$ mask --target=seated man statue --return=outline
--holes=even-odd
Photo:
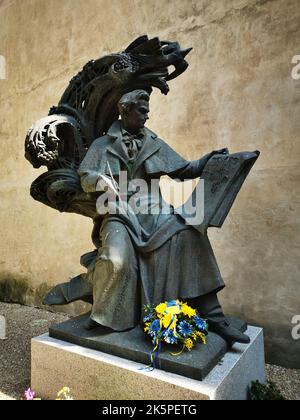
[[[201,316],[207,319],[210,331],[215,332],[229,342],[249,343],[249,338],[228,322],[218,301],[217,294],[224,286],[213,251],[206,233],[202,234],[189,224],[162,199],[161,193],[154,194],[151,188],[164,175],[183,181],[200,177],[206,164],[213,155],[228,153],[227,149],[212,152],[196,161],[187,161],[180,156],[155,134],[144,126],[148,118],[150,94],[142,90],[136,90],[122,96],[118,104],[121,120],[116,121],[106,134],[93,142],[79,168],[79,173],[83,190],[87,193],[99,193],[99,197],[112,196],[105,191],[104,180],[111,180],[105,185],[113,185],[115,189],[121,188],[122,178],[127,177],[126,196],[120,194],[114,208],[121,211],[110,211],[113,207],[108,202],[106,215],[99,216],[101,221],[99,235],[100,245],[97,257],[89,266],[86,278],[93,288],[93,308],[86,328],[93,328],[99,324],[117,331],[124,331],[134,327],[141,322],[143,304],[158,304],[167,300],[182,299],[198,310]],[[136,201],[146,201],[149,211],[135,212],[126,203],[136,195]],[[138,185],[141,179],[148,185],[148,193],[143,197],[134,190],[135,180]]]

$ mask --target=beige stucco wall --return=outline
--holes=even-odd
[[[56,104],[69,80],[88,60],[123,48],[136,37],[144,33],[164,39],[177,40],[185,47],[193,46],[194,50],[189,56],[190,68],[181,77],[170,83],[171,91],[167,98],[155,92],[152,99],[151,119],[148,125],[185,157],[194,159],[213,149],[228,146],[232,152],[259,149],[263,153],[244,186],[222,230],[211,230],[210,235],[227,287],[221,296],[226,312],[241,316],[253,323],[265,327],[268,360],[300,368],[300,342],[291,339],[292,317],[300,313],[299,252],[299,220],[300,172],[299,168],[300,102],[300,81],[291,79],[292,57],[299,53],[300,11],[298,0],[158,0],[1,0],[0,5],[0,55],[5,56],[7,64],[7,80],[0,80],[0,160],[1,164],[0,201],[1,250],[0,255],[0,292],[15,299],[38,304],[44,289],[80,272],[79,256],[93,248],[90,241],[91,221],[76,215],[60,214],[32,200],[29,194],[30,183],[44,170],[34,170],[23,157],[23,144],[26,131],[34,121],[46,115],[50,106]]]

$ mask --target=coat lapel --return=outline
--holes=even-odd
[[[136,160],[133,165],[132,170],[133,175],[146,160],[160,149],[160,145],[156,140],[156,135],[155,137],[150,133],[146,132],[149,130],[145,130],[146,134],[142,148],[139,153]]]
[[[128,166],[128,163],[129,159],[124,149],[123,150],[122,142],[123,141],[118,138],[117,138],[112,145],[107,147],[107,151],[112,154],[116,156],[125,163],[126,166]]]
[[[120,121],[115,121],[109,130],[107,134],[114,138],[115,139],[111,145],[107,147],[107,151],[116,156],[124,162],[128,168],[128,164],[129,158],[124,149],[122,143],[122,136],[121,132]]]

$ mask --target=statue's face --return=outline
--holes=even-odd
[[[122,116],[122,121],[125,129],[131,133],[135,133],[142,129],[144,127],[145,123],[149,118],[148,116],[149,110],[149,102],[144,100],[139,100],[129,111]]]

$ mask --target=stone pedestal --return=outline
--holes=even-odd
[[[139,363],[55,339],[46,334],[32,340],[32,368],[31,387],[43,398],[54,399],[58,391],[64,386],[68,386],[74,399],[122,400],[168,400],[172,399],[185,400],[246,400],[248,387],[252,380],[265,381],[263,332],[261,328],[249,327],[247,333],[251,338],[251,343],[247,345],[236,344],[228,351],[220,362],[208,375],[203,381],[188,378],[172,373],[157,369],[151,372],[144,370],[145,366]]]
[[[150,360],[149,356],[154,348],[150,338],[143,332],[143,328],[140,326],[125,332],[116,332],[101,326],[88,330],[84,326],[89,317],[89,313],[52,326],[48,329],[50,337],[60,340],[65,341],[122,358],[128,360],[142,364],[149,364]],[[175,357],[170,353],[179,353],[183,346],[175,346],[164,343],[161,351],[156,360],[156,366],[158,369],[193,379],[199,380],[203,380],[224,356],[229,348],[225,340],[213,332],[209,331],[206,345],[196,345],[192,353],[186,351]],[[244,332],[247,328],[247,324],[241,320],[233,318],[227,318],[232,325]]]

